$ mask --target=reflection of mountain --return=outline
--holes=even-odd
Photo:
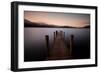
[[[50,28],[48,27],[57,28],[90,28],[90,25],[85,26],[83,27],[79,27],[67,26],[59,26],[51,24],[42,23],[32,22],[28,20],[24,19],[24,27],[46,27]]]

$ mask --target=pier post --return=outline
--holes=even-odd
[[[63,39],[65,42],[65,32],[63,32]]]
[[[47,35],[45,36],[46,42],[46,46],[48,54],[49,57],[49,36]]]
[[[56,33],[56,37],[58,33],[58,32],[57,30]]]
[[[56,37],[56,32],[54,32],[54,42]]]
[[[72,56],[72,52],[74,41],[74,35],[71,35],[70,38],[70,56]]]

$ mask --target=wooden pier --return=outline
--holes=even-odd
[[[66,41],[65,40],[66,36],[65,38],[65,32],[61,31],[55,31],[54,34],[54,38],[53,45],[52,46],[48,46],[50,45],[49,42],[49,36],[48,35],[44,36],[46,37],[46,46],[48,50],[48,58],[46,59],[51,60],[57,60],[66,59],[70,59],[72,56],[72,52],[73,46],[74,42],[73,44],[74,37],[75,36],[71,35],[69,41],[70,39],[69,43],[70,45],[68,48]]]

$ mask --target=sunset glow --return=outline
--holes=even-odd
[[[47,24],[45,25],[49,24],[48,25],[52,24],[53,25],[62,26],[66,26],[79,27],[83,27],[89,25],[90,25],[90,14],[86,14],[72,13],[67,13],[53,12],[47,12],[33,11],[24,11],[24,19],[26,19],[32,22],[45,23]]]

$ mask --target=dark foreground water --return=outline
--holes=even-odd
[[[33,28],[25,27],[24,30],[24,61],[43,61],[47,59],[47,54],[48,54],[47,50],[46,45],[45,35],[49,35],[50,42],[50,46],[52,46],[53,41],[54,37],[54,33],[56,30],[59,31],[61,30],[65,32],[65,36],[66,44],[70,43],[69,42],[70,35],[73,34],[74,36],[74,47],[72,51],[73,58],[71,59],[83,59],[90,58],[90,29],[88,28],[77,29],[75,28]]]

